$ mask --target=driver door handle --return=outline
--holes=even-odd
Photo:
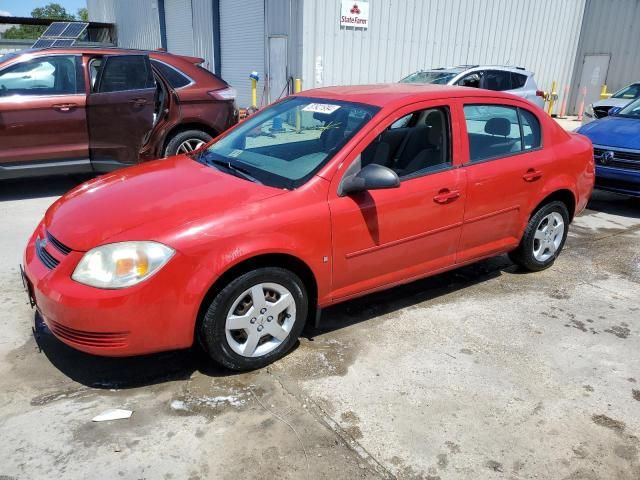
[[[71,110],[73,108],[77,107],[77,103],[63,103],[61,104],[55,104],[50,108],[63,112],[67,112]]]
[[[133,98],[129,100],[129,102],[137,106],[147,105],[147,99],[143,98]]]
[[[453,201],[460,197],[460,192],[457,190],[451,190],[444,188],[439,191],[437,195],[432,198],[436,203],[445,204]]]

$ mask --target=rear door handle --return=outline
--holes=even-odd
[[[69,111],[73,108],[77,107],[77,103],[65,103],[61,104],[56,104],[52,105],[52,108],[59,111],[65,112]]]
[[[542,172],[533,168],[531,168],[527,170],[527,172],[523,175],[523,179],[528,182],[532,182],[537,180],[541,178],[543,174],[542,173]]]
[[[455,200],[460,196],[460,192],[457,190],[451,190],[444,188],[439,191],[437,195],[432,198],[436,203],[445,204]]]
[[[133,98],[129,100],[129,102],[135,105],[141,106],[147,104],[147,99],[143,98]]]

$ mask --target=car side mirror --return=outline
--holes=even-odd
[[[400,187],[400,180],[397,174],[392,170],[384,166],[377,164],[369,164],[361,169],[358,173],[348,176],[343,179],[339,194],[343,196],[369,190],[396,188]]]
[[[621,107],[613,107],[608,110],[608,115],[611,116],[618,114],[622,109]]]

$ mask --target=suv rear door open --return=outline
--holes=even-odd
[[[109,170],[120,166],[116,162],[131,164],[137,163],[140,150],[153,126],[155,105],[156,87],[149,59],[147,55],[105,55],[102,59],[95,83],[87,102],[89,137],[91,160],[96,170]]]

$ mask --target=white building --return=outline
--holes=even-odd
[[[302,78],[304,89],[331,85],[394,82],[418,69],[465,64],[507,64],[521,66],[534,71],[539,87],[548,91],[554,79],[558,82],[560,94],[569,84],[576,93],[581,78],[588,78],[589,98],[598,95],[602,83],[608,82],[610,91],[640,78],[640,60],[636,53],[640,11],[637,0],[431,0],[175,0],[88,0],[90,20],[116,23],[118,46],[150,49],[165,48],[170,52],[205,58],[205,67],[220,75],[240,92],[238,102],[242,107],[250,104],[250,72],[256,69],[260,73],[259,103],[268,103],[287,93],[293,78]],[[607,73],[601,66],[586,61],[593,53],[609,55]],[[601,40],[602,32],[606,32],[607,41]]]

